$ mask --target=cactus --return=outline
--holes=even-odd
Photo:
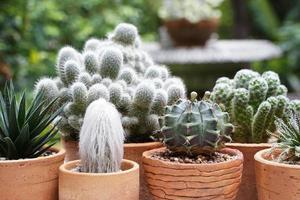
[[[230,135],[233,129],[232,124],[228,123],[229,118],[228,113],[222,111],[218,105],[208,100],[197,101],[197,95],[194,91],[191,95],[191,100],[180,99],[173,105],[166,107],[166,112],[163,118],[163,126],[157,133],[167,148],[173,152],[190,155],[197,155],[202,153],[206,153],[208,154],[216,151],[223,147],[225,142],[231,141]]]
[[[248,69],[244,69],[237,72],[233,79],[230,79],[226,77],[219,78],[216,82],[211,95],[211,100],[216,103],[223,106],[225,111],[229,113],[231,122],[235,127],[235,129],[232,138],[234,142],[250,143],[254,142],[256,143],[267,142],[269,137],[268,131],[274,132],[276,129],[274,122],[276,118],[285,118],[288,111],[292,109],[296,110],[297,105],[300,105],[300,102],[294,105],[286,96],[287,92],[287,88],[283,85],[281,85],[279,77],[275,72],[269,71],[266,72],[261,75],[258,73]]]
[[[114,105],[110,103],[103,99],[99,99],[92,102],[88,107],[85,114],[82,127],[80,133],[79,151],[81,162],[80,171],[88,173],[105,173],[116,172],[120,170],[121,163],[123,155],[124,130],[123,130],[119,114]]]
[[[58,97],[59,105],[66,104],[64,111],[61,115],[61,123],[59,124],[63,137],[67,139],[78,140],[83,118],[87,107],[97,99],[102,98],[114,104],[120,114],[122,123],[127,136],[126,142],[140,142],[151,141],[152,132],[157,128],[159,116],[164,114],[164,107],[175,102],[180,98],[185,98],[185,86],[181,79],[172,76],[166,66],[156,65],[148,54],[141,50],[135,41],[139,39],[136,28],[132,25],[126,24],[121,24],[110,34],[108,39],[100,40],[93,38],[87,41],[84,46],[82,53],[80,53],[72,47],[63,47],[59,52],[57,63],[57,72],[58,76],[54,79],[46,78],[37,83],[36,90],[45,90],[48,100]]]

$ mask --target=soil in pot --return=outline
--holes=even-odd
[[[165,148],[161,148],[143,152],[143,163],[147,182],[154,199],[184,199],[199,199],[230,200],[234,200],[238,191],[242,175],[243,161],[243,156],[241,152],[237,150],[226,148],[217,153],[213,156],[209,157],[203,156],[193,157],[181,157],[170,154]]]
[[[138,163],[140,167],[140,199],[143,200],[152,200],[151,195],[148,188],[145,180],[144,169],[142,163],[142,156],[143,152],[157,148],[162,147],[162,144],[159,142],[148,142],[144,143],[125,143],[124,146],[124,158]]]
[[[0,184],[0,199],[3,200],[58,200],[58,170],[60,165],[63,164],[65,152],[63,149],[59,151],[54,148],[50,151],[55,152],[48,155],[44,155],[40,157],[32,159],[7,160],[0,161]]]
[[[198,22],[199,23],[192,23],[188,21],[185,19],[177,19],[179,20],[174,20],[166,21],[164,24],[170,36],[174,42],[176,46],[198,46],[196,45],[204,46],[214,32],[216,32],[218,27],[219,21],[218,19],[203,20]]]
[[[300,200],[300,165],[280,163],[274,161],[278,156],[281,152],[280,150],[276,150],[272,151],[269,149],[259,151],[255,155],[255,166],[258,197],[259,200]]]
[[[119,199],[126,200],[139,200],[139,165],[135,162],[123,159],[121,167],[122,171],[113,173],[81,173],[76,170],[80,164],[80,160],[68,162],[64,164],[60,167],[59,182],[59,199],[62,200],[115,200]]]
[[[256,187],[255,172],[255,165],[254,156],[258,151],[272,147],[270,146],[272,145],[267,143],[255,144],[254,144],[232,143],[229,143],[225,145],[230,148],[237,149],[242,152],[244,157],[243,170],[242,180],[239,191],[237,196],[237,200],[258,200]]]

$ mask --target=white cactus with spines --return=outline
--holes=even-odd
[[[59,106],[65,105],[59,126],[63,136],[67,139],[78,140],[79,135],[82,125],[84,115],[88,106],[95,101],[102,98],[114,104],[119,111],[123,126],[126,133],[128,142],[142,142],[151,141],[150,137],[153,131],[158,129],[158,117],[164,113],[164,107],[173,103],[180,98],[185,98],[185,86],[181,79],[171,76],[167,67],[155,64],[151,58],[147,53],[140,49],[140,39],[136,27],[130,24],[123,23],[118,25],[112,33],[104,40],[100,40],[93,38],[87,41],[81,53],[69,46],[63,48],[59,51],[56,65],[58,77],[51,79],[50,78],[42,79],[36,84],[36,90],[43,90],[49,100],[59,97]]]

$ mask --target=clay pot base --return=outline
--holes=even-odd
[[[187,200],[211,199],[218,200],[234,200],[236,196],[241,181],[243,162],[243,154],[237,150],[225,148],[220,152],[238,156],[236,159],[220,163],[208,164],[186,164],[167,162],[151,158],[154,153],[159,152],[164,152],[166,148],[162,148],[143,152],[143,163],[147,182],[154,199],[166,199],[170,200],[174,199]]]
[[[53,148],[52,149],[55,153],[49,156],[43,156],[36,158],[32,159],[28,159],[10,160],[0,161],[0,184],[0,194],[0,199],[3,200],[58,200],[58,170],[59,166],[63,163],[65,153],[64,149],[59,151]]]
[[[137,162],[140,166],[140,200],[152,200],[151,195],[148,188],[145,180],[144,169],[142,163],[142,156],[143,152],[153,149],[162,147],[162,144],[159,142],[149,142],[147,143],[125,143],[124,146],[124,159],[132,160],[133,161]]]
[[[255,164],[256,176],[258,195],[258,200],[281,200],[285,199],[290,200],[300,200],[300,195],[299,191],[300,189],[300,165],[294,165],[284,164],[268,160],[270,157],[270,149],[259,151],[259,152],[255,154]]]
[[[244,157],[243,170],[242,180],[238,194],[236,200],[257,200],[256,180],[255,179],[255,166],[254,155],[259,151],[271,147],[271,144],[264,143],[258,144],[254,144],[234,143],[229,143],[225,145],[230,148],[236,149],[242,152]]]
[[[78,160],[66,163],[61,166],[59,170],[59,200],[81,200],[85,199],[92,200],[105,200],[120,199],[121,196],[123,200],[139,200],[139,165],[132,161],[127,160],[123,160],[121,168],[123,171],[112,173],[84,173],[71,171],[79,165],[80,161]]]

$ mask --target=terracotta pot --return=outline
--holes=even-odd
[[[144,173],[144,169],[142,163],[142,156],[143,152],[153,149],[157,148],[162,147],[162,144],[159,142],[150,142],[146,143],[130,143],[124,144],[124,158],[130,160],[137,162],[140,166],[140,199],[143,200],[149,200],[151,199],[151,195],[149,192],[145,179]]]
[[[58,151],[58,150],[53,148],[52,151],[57,153],[56,154],[44,157],[40,157],[32,159],[9,160],[5,161],[0,161],[0,199],[3,200],[58,200],[58,172],[59,166],[63,163],[64,159],[65,151],[63,150]]]
[[[237,159],[220,163],[210,164],[184,164],[164,161],[152,158],[151,155],[157,152],[162,152],[166,150],[165,148],[161,148],[143,152],[143,163],[146,177],[151,193],[156,200],[166,199],[170,200],[174,199],[187,200],[205,200],[209,199],[220,200],[234,200],[238,191],[242,175],[243,161],[243,156],[241,152],[234,149],[224,148],[221,152],[233,155],[237,155]]]
[[[180,19],[176,20],[165,21],[165,23],[164,24],[170,36],[174,42],[176,46],[198,46],[196,45],[204,46],[206,43],[210,38],[212,33],[216,32],[218,27],[219,21],[220,20],[216,19],[203,20],[196,23],[192,23],[188,21],[185,19]]]
[[[62,165],[59,169],[59,199],[62,200],[115,200],[119,199],[126,200],[139,200],[139,165],[135,162],[123,159],[121,167],[122,171],[113,173],[83,173],[72,171],[75,168],[80,164],[79,160],[69,162]]]
[[[271,144],[266,143],[254,144],[233,143],[229,143],[225,145],[230,148],[237,149],[242,152],[244,157],[243,170],[242,180],[239,191],[237,196],[237,200],[257,200],[257,196],[255,174],[255,168],[254,155],[259,151],[271,147]]]
[[[270,155],[270,149],[266,149],[260,151],[255,154],[255,159],[256,181],[256,185],[258,192],[258,200],[300,200],[300,165],[293,165],[278,163],[274,161],[271,161],[271,155],[275,156],[275,157],[279,155],[281,151],[274,151]]]
[[[65,158],[65,162],[76,160],[80,159],[79,158],[79,143],[78,141],[70,140],[66,140],[63,138],[61,138],[61,143],[66,152]]]

